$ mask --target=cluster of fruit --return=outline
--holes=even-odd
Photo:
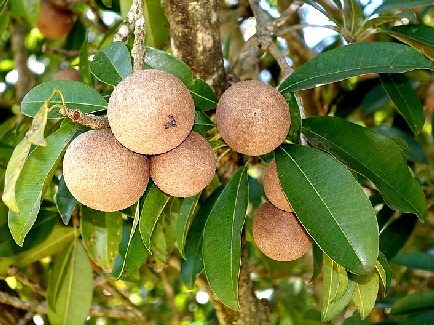
[[[73,196],[82,203],[94,209],[104,211],[119,211],[135,203],[143,194],[150,178],[163,192],[176,197],[188,197],[200,193],[213,179],[216,167],[215,156],[209,143],[200,135],[192,131],[195,115],[194,103],[188,89],[174,75],[158,70],[144,70],[135,72],[119,83],[114,89],[108,102],[107,113],[111,130],[93,130],[83,133],[72,141],[65,154],[63,166],[65,183]],[[216,111],[216,126],[223,140],[235,151],[252,156],[256,156],[272,152],[286,139],[290,126],[290,115],[286,101],[276,89],[260,81],[242,81],[225,91],[218,103]],[[311,240],[298,221],[279,184],[276,165],[273,161],[267,168],[264,179],[265,193],[272,203],[266,203],[258,209],[253,222],[253,237],[261,251],[275,260],[293,260],[304,254],[310,246]]]

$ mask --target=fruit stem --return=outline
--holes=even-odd
[[[111,128],[108,121],[108,117],[106,115],[102,116],[98,116],[91,114],[86,114],[77,109],[71,109],[65,106],[59,111],[62,115],[69,118],[73,121],[77,123],[91,128],[92,129],[106,129]]]

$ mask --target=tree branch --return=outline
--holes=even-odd
[[[146,49],[145,50],[146,30],[146,23],[144,15],[143,0],[133,0],[132,8],[134,8],[134,34],[135,36],[132,51],[132,55],[134,64],[133,67],[133,71],[143,70],[144,64],[144,60],[143,60]]]

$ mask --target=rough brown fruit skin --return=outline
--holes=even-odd
[[[125,209],[137,201],[145,191],[149,178],[149,168],[148,159],[144,156],[132,152],[124,147],[117,141],[109,130],[91,130],[80,135],[72,141],[65,153],[63,165],[64,179],[67,186],[73,196],[81,203],[93,209],[110,212]]]
[[[277,90],[269,85],[259,81],[251,80],[240,82],[232,86],[224,92],[218,103],[216,113],[216,122],[217,128],[223,139],[231,148],[240,153],[253,156],[257,156],[268,153],[278,147],[285,139],[288,133],[290,125],[290,116],[288,106],[283,97]]]
[[[253,238],[258,248],[267,256],[278,261],[291,261],[300,258],[308,251],[312,244],[312,238],[306,232],[294,213],[286,212],[277,208],[269,202],[265,202],[257,211],[253,220]]]
[[[278,177],[277,168],[274,158],[269,164],[265,170],[263,184],[265,193],[270,202],[278,208],[288,212],[292,212],[293,210],[286,197],[282,189]]]
[[[212,148],[205,139],[195,132],[191,132],[189,136],[176,148],[166,153],[150,157],[150,174],[152,179],[160,190],[172,196],[179,197],[189,197],[197,194],[205,188],[212,180],[215,172],[216,166],[215,158]]]
[[[70,32],[72,28],[74,23],[73,14],[70,10],[66,9],[62,10],[55,6],[48,0],[41,0],[40,5],[40,13],[38,21],[37,26],[41,33],[45,35],[48,38],[53,39],[57,39],[62,37],[66,35]]]
[[[70,68],[63,69],[56,72],[53,76],[53,80],[71,80],[78,81],[80,80],[80,76],[78,71],[76,69],[69,67]]]
[[[120,143],[132,151],[144,154],[160,154],[168,151],[176,147],[188,136],[193,126],[195,114],[194,102],[188,90],[179,79],[168,73],[157,70],[144,70],[135,72],[119,83],[115,88],[110,98],[107,110],[109,122],[113,133]]]

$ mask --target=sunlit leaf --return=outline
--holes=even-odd
[[[162,48],[168,42],[169,34],[169,24],[167,20],[161,7],[160,0],[148,0],[144,2],[144,16],[146,20],[146,44],[153,47],[158,48]]]
[[[383,287],[386,293],[389,288],[391,284],[392,278],[392,271],[386,258],[382,252],[380,252],[379,255],[376,266],[376,268],[382,282]]]
[[[321,318],[322,322],[326,322],[330,320],[335,316],[341,312],[343,311],[350,301],[352,296],[355,289],[356,284],[353,280],[349,280],[347,289],[346,290],[342,297],[335,301],[331,302],[326,310],[322,309],[321,314]]]
[[[356,286],[353,294],[352,299],[358,309],[362,319],[365,319],[369,314],[373,308],[376,300],[379,288],[379,274],[373,271],[371,274],[363,276],[358,277],[354,277],[353,280],[356,281]]]

